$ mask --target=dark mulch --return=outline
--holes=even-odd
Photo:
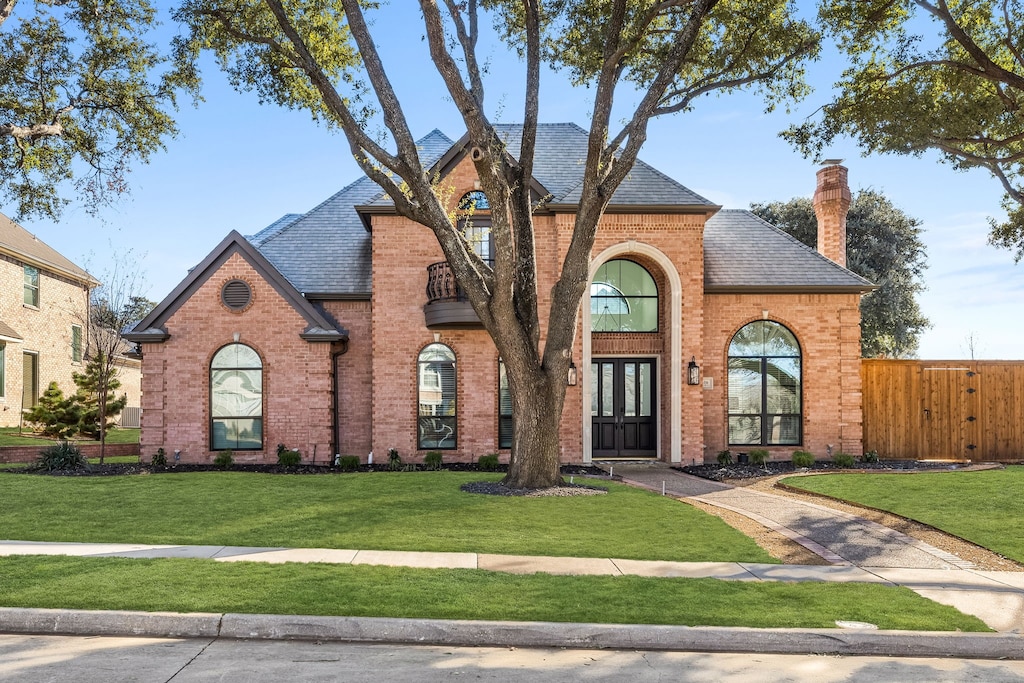
[[[225,469],[209,464],[181,464],[162,467],[154,467],[144,463],[106,463],[102,465],[92,464],[86,469],[49,471],[30,467],[22,468],[0,469],[0,473],[47,475],[54,476],[107,476],[227,471],[272,474],[312,475],[319,474],[336,474],[344,472],[341,468],[327,465],[305,465],[286,467],[274,464],[234,464]],[[603,471],[595,467],[580,465],[564,465],[561,469],[562,475],[605,475]],[[440,469],[447,471],[470,472],[483,472],[475,463],[444,463]],[[356,472],[386,472],[390,471],[386,463],[385,464],[361,465]],[[406,466],[405,472],[426,471],[422,464]],[[507,465],[501,464],[493,472],[507,472]]]
[[[538,495],[555,496],[566,496],[607,493],[608,488],[565,482],[549,489],[514,488],[498,482],[470,482],[460,486],[460,490],[469,493],[502,496],[534,496]]]
[[[737,464],[728,465],[708,464],[673,468],[698,477],[716,481],[757,478],[798,472],[815,471],[874,471],[956,470],[966,466],[955,463],[907,460],[883,460],[875,463],[857,463],[851,468],[840,468],[828,461],[815,462],[812,468],[795,468],[792,462],[770,462],[763,465]]]

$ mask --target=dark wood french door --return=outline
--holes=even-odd
[[[592,457],[597,458],[620,457],[657,457],[657,428],[655,398],[656,367],[655,359],[645,358],[602,359],[593,360],[591,389],[592,405]]]

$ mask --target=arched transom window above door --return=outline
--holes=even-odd
[[[658,332],[658,289],[653,277],[644,267],[635,262],[623,259],[615,259],[606,262],[598,268],[590,288],[591,306],[591,331],[596,332]]]
[[[761,320],[753,322],[741,328],[733,337],[729,347],[728,370],[728,428],[730,445],[797,445],[802,441],[802,404],[801,351],[796,338],[791,331],[779,323]]]

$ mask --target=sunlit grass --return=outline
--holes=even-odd
[[[1018,532],[1019,521],[1024,515],[1024,466],[1010,466],[1005,469],[969,472],[923,472],[911,474],[850,474],[795,477],[782,480],[787,485],[884,510],[916,520],[968,540],[1019,562],[1024,562],[1024,534]]]
[[[919,597],[907,589],[873,584],[748,582],[695,579],[587,576],[513,575],[474,570],[432,570],[403,568],[313,564],[219,563],[211,560],[95,558],[25,556],[0,558],[0,606],[19,607],[190,612],[224,612],[424,618],[767,627],[831,628],[837,620],[864,621],[884,629],[989,631],[978,619]]]

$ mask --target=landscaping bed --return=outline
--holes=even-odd
[[[957,470],[969,467],[970,463],[958,463],[935,461],[898,460],[881,460],[877,462],[857,462],[851,467],[839,467],[829,461],[816,461],[812,467],[796,467],[791,461],[782,461],[768,462],[763,465],[743,464],[709,464],[686,466],[673,468],[688,474],[715,481],[753,479],[788,474],[817,471],[844,472],[871,472],[937,470]]]
[[[137,462],[129,463],[119,463],[92,464],[87,468],[80,469],[47,471],[29,466],[9,469],[0,469],[1,472],[55,476],[105,476],[229,471],[254,473],[306,475],[368,472],[392,472],[387,464],[361,465],[357,470],[349,471],[336,466],[315,465],[284,466],[276,464],[231,464],[227,468],[211,464],[180,464],[156,467],[146,463]],[[501,463],[496,469],[484,470],[474,463],[444,463],[439,471],[464,472],[507,472],[508,466]],[[564,476],[607,476],[606,472],[597,467],[582,465],[563,465],[560,470]],[[402,472],[418,472],[429,471],[424,465],[403,465]]]

